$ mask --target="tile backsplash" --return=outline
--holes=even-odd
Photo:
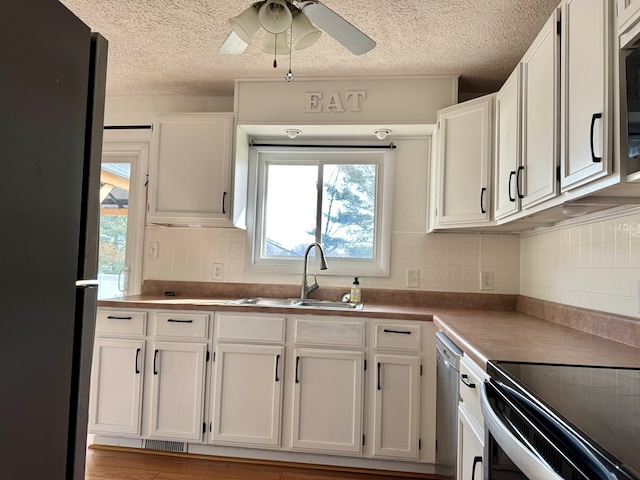
[[[633,213],[603,220],[557,228],[521,237],[520,294],[527,296],[574,306],[630,316],[638,317],[638,290],[637,283],[640,278],[640,213]]]
[[[419,287],[414,290],[468,292],[480,292],[480,271],[493,272],[494,288],[485,293],[519,294],[520,264],[520,241],[517,236],[476,234],[430,234],[410,232],[393,232],[392,237],[391,266],[391,277],[361,277],[362,288],[407,289],[407,269],[419,270]],[[205,282],[212,281],[214,262],[223,264],[223,282],[278,284],[300,284],[302,275],[253,273],[244,271],[245,231],[231,228],[225,229],[162,227],[146,227],[145,242],[156,241],[159,245],[159,259],[144,259],[143,279],[154,280],[196,281]],[[352,281],[352,277],[332,276],[329,271],[318,280],[321,285],[348,288]]]

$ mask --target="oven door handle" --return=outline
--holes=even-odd
[[[487,388],[494,388],[488,381],[484,381],[482,386],[481,393],[481,406],[484,417],[485,426],[505,453],[519,468],[527,477],[531,478],[549,480],[562,480],[562,477],[557,474],[549,465],[531,451],[514,435],[507,428],[501,421],[494,411],[489,402],[487,392]],[[488,445],[488,438],[486,442]]]

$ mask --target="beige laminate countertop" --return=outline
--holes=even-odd
[[[629,367],[640,368],[640,349],[591,334],[560,325],[518,312],[510,311],[459,311],[438,312],[434,317],[435,324],[468,355],[480,365],[485,367],[487,360],[570,364],[577,365]]]
[[[640,349],[515,311],[476,310],[471,309],[432,308],[421,306],[413,306],[365,303],[362,310],[329,310],[323,309],[266,307],[250,305],[228,305],[232,298],[223,299],[188,297],[172,297],[148,295],[136,295],[127,297],[98,301],[99,307],[124,308],[214,310],[236,312],[284,313],[301,315],[310,314],[329,316],[343,316],[432,321],[468,355],[481,366],[485,367],[487,360],[573,364],[640,368]]]

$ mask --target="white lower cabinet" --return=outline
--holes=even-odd
[[[484,476],[484,421],[481,409],[480,391],[482,383],[488,376],[483,369],[467,356],[463,356],[460,363],[460,400],[458,410],[458,422],[457,433],[458,437],[457,480],[482,480]]]
[[[271,345],[227,344],[217,344],[215,364],[215,384],[212,398],[213,418],[211,428],[210,441],[233,444],[276,447],[280,445],[280,421],[282,404],[284,347]]]
[[[105,339],[99,338],[95,340],[91,380],[89,423],[89,432],[94,433],[103,433],[133,435],[139,435],[141,426],[142,381],[144,358],[144,340]]]
[[[152,389],[150,406],[151,410],[150,437],[168,439],[179,439],[197,441],[201,441],[203,430],[203,412],[205,369],[207,346],[203,343],[155,342],[153,349],[153,364]]]
[[[414,459],[418,458],[420,415],[420,357],[416,355],[376,354],[374,359],[375,363],[374,406],[375,415],[374,430],[374,455],[384,457]]]
[[[483,441],[477,428],[477,424],[469,413],[467,409],[460,406],[458,412],[458,449],[461,453],[459,456],[457,478],[459,480],[482,480],[484,477],[483,463],[484,447]]]
[[[360,351],[348,351],[333,349],[324,349],[300,348],[294,350],[294,387],[292,448],[299,449],[339,453],[358,453],[362,452],[363,377],[364,353]]]
[[[344,466],[385,468],[418,471],[435,460],[435,343],[431,340],[436,331],[432,323],[307,314],[288,316],[251,312],[211,312],[180,310],[125,310],[99,308],[90,400],[90,430],[101,444],[151,448],[175,448],[185,452],[218,455],[243,456],[313,463],[312,454],[341,455]]]

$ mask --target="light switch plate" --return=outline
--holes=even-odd
[[[151,259],[155,260],[159,258],[159,242],[155,241],[151,241],[147,243],[148,247],[147,250],[148,254],[148,258]]]
[[[409,288],[419,288],[419,275],[420,271],[417,269],[408,269],[407,272],[406,286]]]

